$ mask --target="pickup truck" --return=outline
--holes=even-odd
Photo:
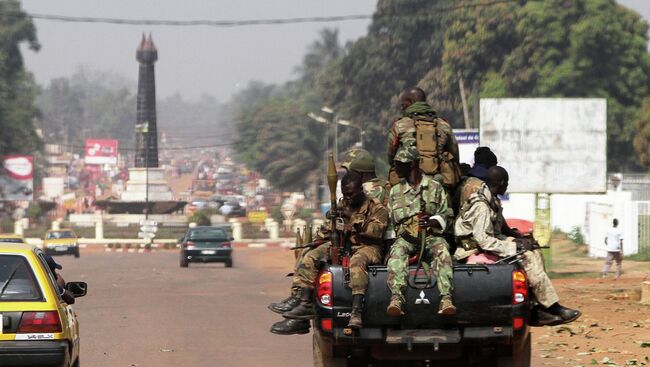
[[[454,264],[454,282],[453,301],[458,310],[455,316],[437,315],[437,309],[440,299],[433,275],[428,281],[424,270],[411,266],[405,304],[405,315],[399,318],[387,316],[386,309],[390,300],[390,292],[387,286],[387,268],[383,266],[371,266],[368,271],[369,283],[363,310],[363,328],[356,332],[346,328],[351,310],[352,294],[346,283],[343,269],[339,266],[324,264],[317,280],[315,297],[316,317],[314,321],[313,352],[315,366],[446,366],[466,366],[529,367],[531,358],[530,313],[529,288],[525,272],[515,263],[496,264]]]

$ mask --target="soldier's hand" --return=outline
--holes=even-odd
[[[341,217],[348,219],[351,218],[352,214],[353,214],[351,209],[349,207],[345,207],[342,211],[341,213]]]
[[[422,228],[432,228],[441,229],[441,227],[440,223],[436,220],[430,217],[421,217],[419,220],[419,226]]]

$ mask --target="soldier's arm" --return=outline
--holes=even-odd
[[[397,126],[396,121],[393,121],[390,128],[388,132],[387,153],[388,162],[390,166],[392,166],[395,155],[399,146],[399,139],[397,131]]]
[[[436,233],[443,233],[448,224],[452,222],[450,215],[450,210],[446,194],[442,186],[434,182],[430,182],[433,187],[428,188],[427,201],[427,206],[428,208],[427,213],[432,214],[428,219],[439,223],[439,228],[436,226],[431,227]]]
[[[383,239],[386,229],[388,225],[388,210],[382,205],[377,204],[373,207],[368,217],[366,222],[361,230],[358,234],[363,237],[377,241]]]
[[[516,243],[508,240],[501,240],[489,234],[494,232],[490,218],[491,210],[486,203],[479,202],[472,206],[466,218],[471,222],[472,234],[473,238],[478,244],[482,250],[492,252],[497,255],[503,257],[513,255],[516,253]]]

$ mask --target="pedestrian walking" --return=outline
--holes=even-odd
[[[618,219],[614,218],[613,221],[613,226],[609,228],[606,234],[605,241],[607,252],[606,260],[602,271],[601,278],[605,278],[607,275],[612,265],[613,261],[616,261],[617,268],[616,275],[616,279],[620,278],[622,271],[623,249],[623,232],[618,226]]]

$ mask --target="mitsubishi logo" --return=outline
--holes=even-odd
[[[417,305],[422,304],[430,305],[430,301],[426,298],[425,299],[425,295],[424,291],[421,291],[419,295],[419,298],[415,300],[415,304]]]

